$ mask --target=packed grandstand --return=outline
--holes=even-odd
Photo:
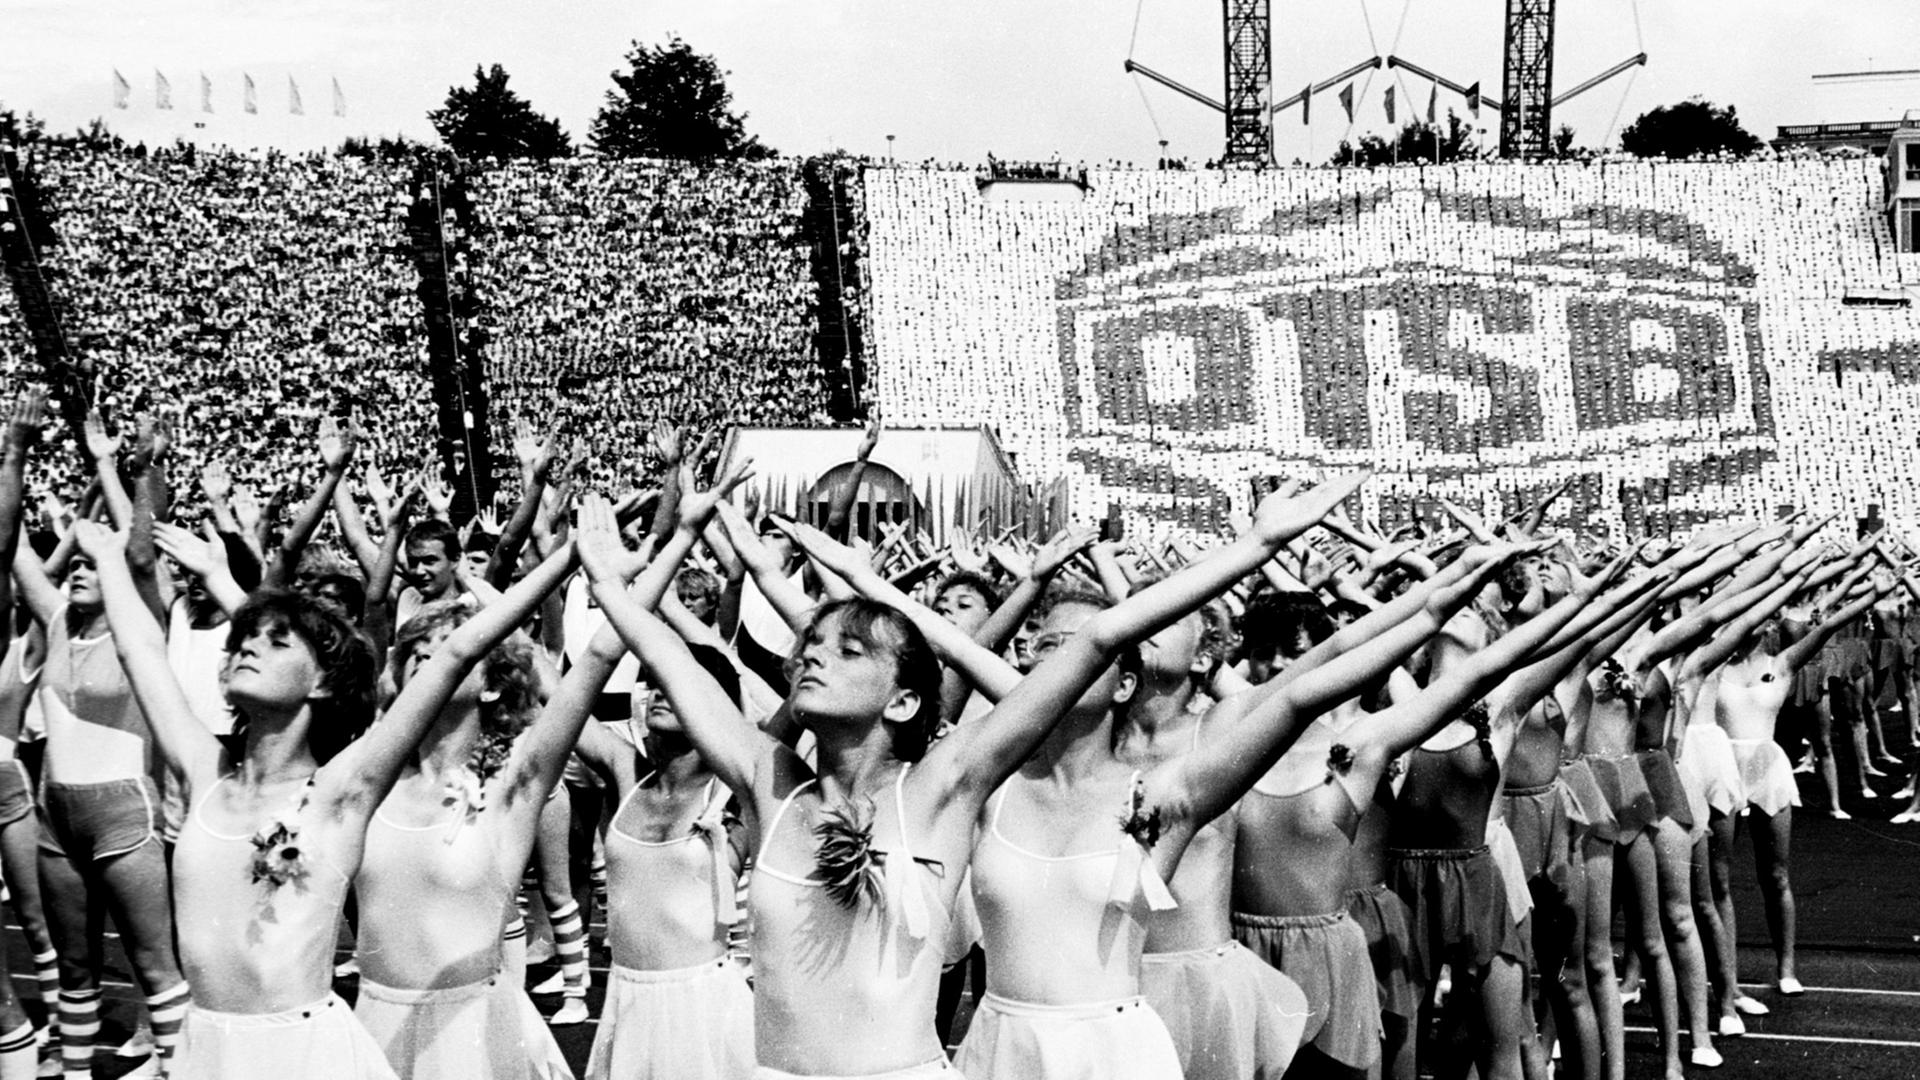
[[[1382,472],[1364,495],[1366,514],[1388,524],[1429,513],[1438,494],[1499,516],[1572,479],[1559,519],[1625,532],[1684,533],[1700,521],[1801,505],[1878,506],[1891,521],[1920,520],[1916,497],[1890,465],[1912,425],[1920,330],[1906,311],[1842,306],[1848,292],[1897,285],[1920,269],[1889,242],[1876,161],[1803,159],[1730,163],[1623,162],[1221,172],[1093,170],[1074,201],[985,200],[974,170],[840,164],[846,183],[808,188],[800,161],[708,166],[584,160],[464,169],[462,213],[441,208],[451,288],[471,303],[496,459],[506,460],[514,421],[558,416],[596,439],[598,478],[633,475],[653,422],[700,412],[716,422],[806,426],[826,421],[835,366],[862,369],[861,399],[901,426],[989,425],[1035,487],[1066,476],[1081,518],[1119,508],[1136,529],[1217,531],[1246,496],[1235,478],[1371,463]],[[434,423],[424,316],[406,225],[419,200],[437,197],[411,168],[345,158],[110,152],[45,146],[24,156],[54,238],[38,252],[68,350],[110,412],[177,402],[188,455],[225,454],[259,487],[286,474],[276,451],[315,414],[359,402],[375,460],[398,469]],[[865,283],[831,298],[860,354],[822,362],[822,279]],[[34,362],[27,319],[9,294],[0,298],[0,353],[9,372]],[[811,205],[825,191],[854,231],[823,239]]]

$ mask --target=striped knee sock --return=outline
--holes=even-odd
[[[0,1033],[0,1080],[30,1080],[38,1075],[38,1048],[32,1023],[28,1020],[9,1032]]]
[[[523,874],[520,888],[516,895],[516,905],[521,919],[526,919],[530,912],[531,894],[539,889],[539,877],[530,865]]]
[[[183,980],[168,989],[146,997],[155,1044],[164,1069],[171,1058],[180,1041],[181,1032],[190,996],[190,986]]]
[[[578,903],[570,900],[559,907],[548,909],[549,920],[552,926],[556,957],[565,979],[564,996],[585,998],[589,975],[584,928]]]
[[[101,991],[97,989],[73,991],[63,989],[58,992],[57,1015],[64,1075],[70,1080],[91,1080],[93,1047],[100,1025],[98,1019]]]
[[[41,1000],[51,1011],[57,1007],[59,987],[57,954],[52,948],[44,952],[34,954],[32,958]]]
[[[596,846],[590,866],[590,878],[594,901],[598,909],[604,911],[608,901],[608,871],[605,853]]]

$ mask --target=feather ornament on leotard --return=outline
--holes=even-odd
[[[883,869],[879,855],[873,847],[874,807],[870,800],[861,800],[843,807],[823,806],[820,819],[813,831],[820,842],[815,855],[816,872],[827,894],[845,907],[857,908],[863,900],[880,904],[883,896]]]

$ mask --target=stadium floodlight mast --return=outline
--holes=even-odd
[[[1466,87],[1395,55],[1373,56],[1278,101],[1271,101],[1272,71],[1270,0],[1223,0],[1225,58],[1225,99],[1224,103],[1128,57],[1123,68],[1225,115],[1226,140],[1221,162],[1228,167],[1272,165],[1272,115],[1300,104],[1304,123],[1310,118],[1311,98],[1371,70],[1386,67],[1403,69],[1464,97],[1475,116],[1483,104],[1500,114],[1500,156],[1533,160],[1545,158],[1551,150],[1553,108],[1647,61],[1645,50],[1556,96],[1552,84],[1555,11],[1557,0],[1506,0],[1503,90],[1500,101],[1482,100],[1478,83]],[[1638,0],[1634,0],[1634,29],[1640,34]]]

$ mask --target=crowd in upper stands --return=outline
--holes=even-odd
[[[73,358],[92,375],[101,411],[127,417],[157,402],[179,403],[176,425],[192,468],[216,454],[265,497],[289,472],[282,448],[290,434],[310,429],[318,416],[346,409],[379,419],[364,426],[371,458],[387,469],[415,468],[431,439],[433,405],[427,375],[424,325],[402,231],[408,189],[406,168],[335,156],[261,158],[220,153],[130,155],[48,146],[32,159],[59,240],[40,253]]]
[[[558,412],[566,426],[596,441],[596,480],[635,474],[646,435],[658,421],[698,415],[733,424],[812,424],[826,421],[824,385],[811,347],[814,287],[801,220],[807,201],[796,161],[713,166],[649,162],[568,162],[508,165],[477,175],[471,188],[477,215],[472,281],[485,307],[488,373],[496,419]],[[504,450],[509,425],[495,423],[496,440]]]

